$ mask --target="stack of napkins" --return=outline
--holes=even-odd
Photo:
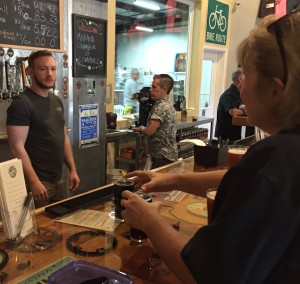
[[[29,234],[33,229],[33,221],[30,208],[27,208],[24,212],[24,203],[27,196],[27,193],[24,176],[21,160],[17,159],[14,159],[0,163],[0,207],[3,226],[4,230],[5,238],[9,240],[15,240],[17,236],[23,237]],[[20,224],[21,216],[26,211],[26,215],[23,220],[22,225]],[[22,228],[20,232],[19,231],[20,226]]]
[[[200,139],[184,139],[186,140],[182,140],[178,143],[181,144],[191,143],[198,146],[206,146],[205,142]]]

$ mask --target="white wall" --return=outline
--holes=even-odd
[[[231,83],[231,73],[235,70],[237,66],[236,57],[236,51],[238,46],[242,39],[246,37],[256,24],[257,22],[257,18],[258,10],[260,2],[259,0],[240,0],[240,5],[234,7],[235,0],[233,0],[233,7],[231,13],[231,21],[229,42],[228,53],[228,58],[226,82],[226,86],[229,86]]]
[[[134,34],[122,34],[117,36],[117,63],[121,66],[140,68],[151,70],[152,72],[157,73],[174,72],[175,62],[175,57],[177,53],[182,53],[187,52],[187,27],[181,27],[181,33],[169,33],[164,30],[157,32],[150,33],[140,32],[136,32]]]

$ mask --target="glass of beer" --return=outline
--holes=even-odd
[[[242,157],[246,152],[247,150],[247,146],[239,145],[229,145],[228,148],[228,168],[230,168],[234,166],[239,162]]]
[[[114,183],[114,196],[115,214],[115,218],[119,219],[123,219],[121,215],[121,211],[125,208],[122,206],[121,207],[122,192],[126,190],[133,192],[134,188],[134,182],[129,180],[123,179],[124,180],[119,180]]]
[[[214,203],[215,197],[217,193],[217,188],[212,188],[208,190],[207,190],[206,194],[207,202],[207,210],[208,220],[208,224],[212,223],[211,222],[211,219],[212,211]]]
[[[140,243],[141,243],[147,240],[148,238],[148,236],[141,230],[133,228],[130,228],[130,239],[135,242]],[[147,202],[151,203],[152,201],[152,197],[150,195],[141,193],[136,193],[140,196]]]

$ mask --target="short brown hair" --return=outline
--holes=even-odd
[[[33,66],[35,60],[40,57],[46,56],[50,56],[54,58],[53,54],[51,54],[53,53],[47,50],[38,50],[40,51],[32,52],[30,55],[28,59],[28,66],[31,67]]]
[[[153,79],[160,79],[160,81],[159,85],[162,87],[166,87],[167,89],[167,93],[168,95],[173,88],[174,82],[174,81],[172,77],[170,75],[166,74],[158,74],[160,75],[155,75],[154,74]]]

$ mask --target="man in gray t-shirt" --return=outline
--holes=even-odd
[[[139,131],[147,136],[147,151],[151,158],[152,162],[152,169],[166,165],[175,161],[178,159],[178,153],[176,139],[176,130],[175,126],[176,120],[176,112],[173,106],[169,100],[168,95],[173,87],[173,80],[168,74],[162,74],[160,75],[154,75],[150,91],[151,97],[155,102],[148,118],[148,123],[146,127],[141,126],[141,127],[134,128],[134,131]]]
[[[63,163],[65,163],[69,170],[69,190],[72,192],[78,188],[80,181],[77,172],[70,143],[65,126],[64,113],[63,105],[61,99],[49,91],[54,87],[56,79],[56,62],[51,52],[46,50],[40,50],[30,54],[28,61],[27,73],[31,78],[31,85],[18,97],[14,99],[7,111],[7,119],[6,124],[9,146],[13,156],[22,160],[22,163],[26,180],[27,190],[32,192],[36,208],[48,205],[50,203],[58,201],[66,197],[65,182],[62,176],[62,171]]]

